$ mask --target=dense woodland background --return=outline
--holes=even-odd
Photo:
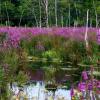
[[[19,26],[38,26],[42,27],[49,26],[47,27],[56,26],[63,26],[61,27],[70,26],[85,26],[86,24],[86,13],[88,8],[89,10],[89,26],[96,27],[100,26],[100,0],[0,0],[0,24],[2,25]]]

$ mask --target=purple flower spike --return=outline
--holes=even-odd
[[[83,80],[87,80],[88,78],[87,72],[85,70],[84,72],[83,70],[82,75]]]
[[[70,93],[71,97],[75,96],[74,95],[74,90],[72,86]]]
[[[80,82],[78,85],[78,89],[82,92],[86,90],[86,83],[84,82]]]

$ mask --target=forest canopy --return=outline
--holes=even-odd
[[[95,27],[100,26],[100,1],[98,0],[0,0],[0,24],[2,25],[19,26],[35,26],[33,27],[39,26],[43,27],[50,26],[65,26],[63,27],[70,26],[75,26],[73,25],[81,26],[85,26],[86,24],[86,13],[88,8],[89,10],[89,26]]]

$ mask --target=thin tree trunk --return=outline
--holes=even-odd
[[[63,20],[63,14],[61,17],[61,23],[62,29],[64,25]]]
[[[33,7],[33,12],[36,23],[37,28],[38,26],[38,24],[37,17],[36,17],[34,8]]]
[[[58,26],[57,14],[57,0],[55,0],[55,15],[56,27]]]
[[[89,12],[89,8],[87,11],[87,19],[86,26],[85,39],[85,43],[87,49],[89,47],[88,40],[88,22]]]
[[[43,2],[41,2],[45,12],[46,16],[46,27],[49,27],[49,23],[48,20],[49,22],[48,15],[49,17],[48,12],[48,0],[40,0]]]
[[[46,0],[45,4],[46,6],[46,26],[49,27],[48,20],[48,0]]]
[[[77,22],[78,24],[78,13],[76,5],[76,3],[74,3],[74,4],[76,11],[77,21],[76,22],[75,22],[77,28],[77,24],[76,23]]]
[[[92,18],[90,21],[90,27],[92,27]]]
[[[94,0],[93,1],[93,6],[95,11],[96,23],[96,29],[98,26],[98,16],[96,11],[96,7],[94,1]]]
[[[40,14],[40,20],[39,24],[41,25],[39,25],[41,29],[42,24],[41,19],[41,0],[39,0],[39,4]]]
[[[19,28],[22,20],[24,10],[23,9],[21,16],[20,17],[19,26]]]
[[[2,20],[1,9],[1,0],[0,1],[0,20],[2,26]]]
[[[7,5],[5,1],[6,12],[7,16],[7,23],[5,23],[9,26],[10,26],[9,17],[9,15],[7,9]]]
[[[70,4],[69,6],[69,28],[70,26]]]

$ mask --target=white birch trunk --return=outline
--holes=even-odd
[[[75,2],[74,4],[76,11],[77,21],[74,23],[76,23],[76,27],[77,27],[78,21],[78,15],[77,11],[78,13],[77,9],[76,4]]]
[[[69,28],[70,26],[70,4],[69,6]]]
[[[55,0],[55,15],[56,27],[58,26],[57,14],[57,0]]]
[[[49,20],[48,16],[49,18],[48,11],[48,0],[40,0],[43,2],[41,2],[43,7],[46,14],[46,27],[49,27]]]
[[[48,0],[44,0],[45,7],[46,15],[46,27],[49,27],[48,20]]]
[[[7,5],[5,1],[6,12],[7,16],[7,20],[6,25],[8,25],[10,27],[9,15],[7,9]]]
[[[96,29],[98,26],[98,16],[96,12],[95,11],[96,17]]]
[[[22,20],[24,10],[23,10],[21,15],[20,17],[19,24],[19,28]]]
[[[98,26],[98,16],[96,11],[96,7],[94,1],[94,0],[93,1],[93,6],[95,11],[96,23],[96,29]]]
[[[40,19],[39,24],[41,25],[39,25],[41,29],[42,24],[41,19],[41,0],[39,0],[39,4],[40,14]]]
[[[89,13],[89,8],[87,11],[87,19],[86,26],[85,39],[85,43],[87,49],[89,47],[88,40],[88,25]]]
[[[63,14],[61,17],[61,23],[62,29],[64,25],[63,20]]]
[[[37,17],[36,17],[34,8],[33,7],[33,12],[36,23],[37,28],[38,26],[38,24]]]
[[[2,21],[1,10],[1,0],[0,1],[0,17],[1,19],[0,20],[2,26]]]

